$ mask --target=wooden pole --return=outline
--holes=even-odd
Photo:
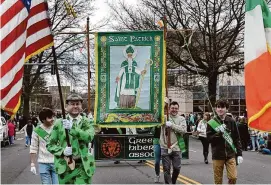
[[[167,65],[167,57],[165,57],[165,80],[166,94],[167,99],[168,97],[168,82]],[[171,135],[170,137],[171,130],[170,128],[166,128],[167,144],[168,148],[172,147],[171,146]],[[167,23],[166,16],[163,17],[164,28],[163,26],[165,44],[166,44],[167,30]],[[166,105],[166,109],[167,121],[169,121],[169,106],[167,101]],[[165,54],[166,56],[166,53]]]
[[[52,49],[54,61],[56,74],[58,87],[60,100],[62,112],[62,116],[64,120],[66,118],[64,104],[62,93],[62,91],[60,81],[59,73],[57,63],[57,59],[55,49],[53,45],[52,48]],[[66,138],[67,146],[70,147],[71,147],[70,141],[69,134],[67,129],[65,129]],[[69,156],[69,159],[68,164],[71,164],[73,162],[72,157],[73,156]]]
[[[91,106],[90,102],[91,104],[90,100],[91,102],[90,97],[90,80],[91,76],[90,65],[90,48],[89,44],[90,46],[89,39],[89,18],[87,18],[87,33],[86,37],[87,41],[87,50],[88,66],[88,115],[90,112],[90,104]]]

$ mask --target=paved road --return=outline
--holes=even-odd
[[[111,161],[107,161],[103,162],[97,162],[97,167],[96,172],[93,178],[93,184],[153,184],[154,168],[153,161],[149,161],[145,164],[138,164],[137,161],[122,161],[120,164],[116,165]],[[40,183],[39,176],[32,175],[30,171],[30,166],[29,147],[24,147],[24,142],[23,135],[18,134],[17,138],[21,140],[16,140],[14,145],[1,148],[1,184],[35,184]],[[213,184],[213,179],[212,164],[204,165],[202,154],[202,148],[201,144],[198,140],[192,139],[190,141],[190,159],[182,161],[183,165],[178,179],[180,184],[195,184],[199,183],[204,184]],[[271,168],[271,156],[267,156],[252,152],[244,152],[244,163],[238,166],[238,183],[245,184],[270,184],[271,182],[270,174]],[[224,179],[224,183],[227,183],[225,174]],[[161,177],[162,183],[163,181],[163,177]]]

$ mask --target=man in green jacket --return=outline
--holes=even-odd
[[[88,118],[84,116],[80,115],[80,113],[82,110],[82,103],[83,99],[78,95],[72,94],[68,96],[66,102],[67,106],[66,107],[68,114],[65,119],[58,119],[55,124],[50,136],[47,146],[48,151],[54,155],[55,170],[58,175],[60,184],[90,184],[95,170],[95,165],[94,156],[89,153],[88,147],[89,143],[93,140],[95,134],[93,126]],[[75,168],[71,170],[67,163],[64,157],[68,157],[71,156],[75,162]],[[71,147],[67,146],[66,138],[65,129],[68,129]]]

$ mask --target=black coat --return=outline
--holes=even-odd
[[[215,160],[225,160],[229,159],[234,158],[237,156],[242,156],[241,144],[240,139],[239,132],[236,124],[232,117],[226,116],[224,122],[225,126],[226,124],[226,129],[227,131],[230,135],[237,150],[237,154],[235,154],[235,153],[228,143],[226,142],[221,133],[217,133],[208,123],[207,128],[207,132],[206,130],[208,140],[211,144],[212,150],[212,159]],[[223,121],[218,118],[222,125]]]

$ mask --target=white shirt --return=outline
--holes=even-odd
[[[75,118],[74,118],[69,115],[68,115],[67,119],[71,120],[71,121],[77,125],[79,124],[82,119],[82,116],[80,114]]]
[[[32,136],[32,138],[30,148],[30,153],[33,153],[38,154],[38,163],[54,163],[54,158],[53,154],[52,154],[47,150],[46,146],[46,142],[41,137],[37,135],[37,133],[33,131]],[[51,127],[46,127],[42,124],[41,123],[40,127],[45,130],[48,134],[50,134],[53,128],[53,124]]]
[[[200,131],[199,136],[203,137],[207,137],[206,136],[207,122],[203,120],[201,120],[198,125],[197,130],[199,133]]]

